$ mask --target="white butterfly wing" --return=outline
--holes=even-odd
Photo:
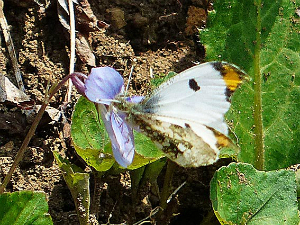
[[[151,97],[145,102],[143,104],[140,110],[140,112],[154,114],[161,119],[165,118],[168,123],[172,117],[176,120],[180,119],[184,121],[199,123],[211,127],[227,136],[227,127],[223,120],[224,115],[228,110],[230,106],[228,99],[231,92],[230,92],[220,69],[218,62],[210,62],[195,66],[189,69],[184,71],[163,84],[156,89]]]

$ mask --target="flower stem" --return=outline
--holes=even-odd
[[[33,136],[38,125],[43,115],[46,108],[54,94],[58,91],[69,78],[68,74],[59,84],[52,86],[52,87],[49,92],[45,97],[45,99],[35,118],[34,122],[32,123],[31,127],[26,136],[19,150],[18,151],[14,161],[8,173],[5,177],[0,187],[0,195],[4,192],[6,187],[10,180],[15,170],[19,163],[22,159],[25,151],[30,141]]]

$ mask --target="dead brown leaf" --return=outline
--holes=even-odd
[[[88,41],[87,38],[80,33],[77,34],[76,43],[76,51],[78,56],[83,63],[87,63],[89,65],[94,67],[96,66],[95,61],[95,56],[92,51]]]
[[[30,101],[30,97],[26,95],[23,91],[19,90],[14,84],[10,82],[8,78],[1,74],[0,75],[0,103],[8,102],[11,103],[18,105],[22,102],[26,102]]]

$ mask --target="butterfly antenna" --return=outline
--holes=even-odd
[[[124,92],[124,96],[128,95],[127,94],[127,93],[131,79],[134,67],[134,65],[132,65],[128,80],[128,82],[126,88]]]

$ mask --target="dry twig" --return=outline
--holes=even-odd
[[[75,40],[76,36],[75,31],[75,16],[74,11],[73,0],[68,0],[69,6],[70,25],[70,59],[69,74],[73,73],[74,72],[75,58]],[[66,97],[66,101],[69,102],[70,102],[71,98],[72,85],[72,81],[70,79],[68,82],[68,91]]]

